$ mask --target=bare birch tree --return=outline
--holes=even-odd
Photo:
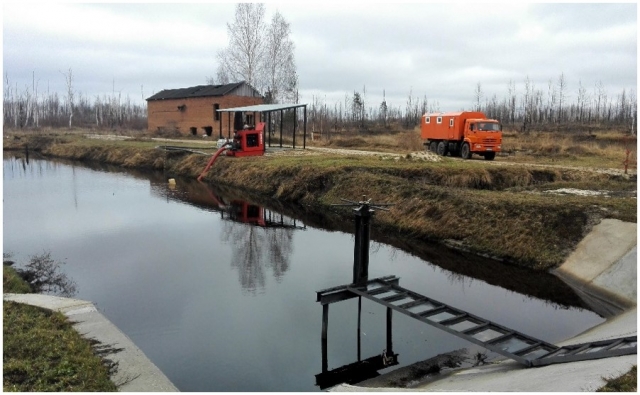
[[[69,117],[69,121],[68,125],[71,129],[74,114],[73,110],[74,100],[74,95],[75,93],[73,87],[73,77],[72,68],[68,68],[70,69],[66,72],[61,73],[64,75],[67,88],[67,108]]]
[[[483,94],[480,81],[476,84],[476,88],[474,92],[475,106],[475,111],[481,111],[481,103],[483,96]]]
[[[243,80],[258,90],[262,90],[263,86],[259,78],[264,62],[266,27],[264,22],[265,14],[265,5],[260,3],[240,3],[236,5],[235,18],[232,24],[227,23],[227,29],[229,36],[229,44],[227,48],[218,52],[219,68],[217,76],[227,76],[234,81]]]
[[[564,73],[561,73],[558,79],[558,109],[557,114],[558,118],[558,122],[563,122],[563,107],[567,86],[566,77],[565,79]]]
[[[286,91],[291,91],[291,86],[292,76],[296,71],[294,52],[294,45],[290,37],[290,25],[279,12],[275,12],[271,22],[267,29],[265,60],[266,81],[266,85],[273,102],[280,102],[284,100]]]
[[[295,47],[291,37],[290,25],[280,13],[276,11],[269,24],[265,23],[265,4],[241,3],[236,5],[236,10],[234,22],[227,25],[229,36],[229,42],[228,47],[217,54],[219,63],[215,78],[207,78],[208,83],[224,84],[244,80],[259,91],[263,92],[268,102],[298,101],[298,79],[294,51]]]

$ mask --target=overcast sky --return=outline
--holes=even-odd
[[[277,9],[291,25],[302,103],[311,103],[315,95],[332,106],[366,87],[366,106],[379,107],[384,89],[388,104],[404,108],[409,93],[439,105],[441,111],[473,109],[475,89],[479,82],[486,99],[496,94],[499,100],[507,96],[509,82],[513,81],[521,94],[526,78],[546,94],[550,79],[556,84],[561,73],[566,77],[568,101],[575,100],[580,82],[592,94],[598,81],[603,84],[610,97],[620,94],[623,89],[637,91],[637,7],[636,3],[608,4],[501,3],[477,5],[469,2],[449,3],[396,3],[334,2],[266,2],[267,20]],[[153,4],[110,3],[106,4],[3,2],[3,76],[21,91],[31,87],[34,74],[39,91],[57,92],[64,97],[66,89],[64,73],[72,70],[75,91],[91,98],[116,91],[138,102],[161,90],[201,85],[217,70],[216,52],[228,45],[226,23],[233,21],[235,3]]]

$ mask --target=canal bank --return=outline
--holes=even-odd
[[[559,346],[583,343],[637,335],[637,224],[605,219],[587,235],[565,262],[555,272],[561,277],[567,279],[589,305],[607,315],[607,321],[571,338],[558,343]],[[527,368],[513,361],[505,361],[464,369],[443,370],[440,374],[429,376],[413,381],[410,388],[391,388],[387,384],[392,373],[361,383],[357,386],[343,384],[330,389],[337,392],[400,391],[466,391],[515,391],[538,392],[546,391],[563,392],[594,391],[606,384],[605,378],[620,376],[637,364],[637,354],[594,360],[559,364],[535,368]]]
[[[128,337],[99,312],[91,302],[76,299],[37,294],[3,294],[3,301],[21,303],[39,307],[64,314],[73,324],[74,328],[85,338],[98,341],[102,345],[114,350],[103,357],[117,364],[118,370],[111,378],[121,392],[177,392],[178,390],[160,370]]]
[[[635,177],[604,173],[588,168],[541,168],[520,164],[516,166],[492,166],[480,161],[462,161],[446,158],[439,162],[425,161],[410,155],[391,158],[379,156],[297,150],[281,154],[236,159],[221,157],[203,179],[206,184],[230,186],[272,200],[298,205],[309,211],[322,212],[333,210],[332,205],[344,199],[358,199],[364,195],[376,202],[393,203],[387,214],[376,216],[376,229],[389,235],[396,235],[414,243],[429,242],[487,257],[512,265],[539,271],[546,271],[560,264],[594,225],[604,218],[612,218],[630,222],[638,221],[635,194],[636,184]],[[141,139],[126,141],[104,141],[69,135],[39,135],[17,134],[4,141],[3,150],[34,151],[46,156],[89,162],[110,164],[129,169],[160,170],[169,178],[196,179],[209,160],[208,155],[200,155],[184,150],[160,150],[156,141]],[[614,189],[617,193],[607,200],[597,195],[578,196],[548,193],[567,188]]]

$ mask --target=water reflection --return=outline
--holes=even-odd
[[[168,200],[175,200],[220,213],[222,228],[220,239],[222,243],[229,245],[232,249],[231,266],[238,272],[239,280],[244,290],[250,293],[255,293],[264,288],[266,276],[265,271],[269,269],[276,281],[280,281],[291,265],[291,255],[293,251],[293,233],[297,230],[306,230],[306,225],[299,220],[284,215],[259,205],[248,202],[220,189],[215,189],[205,184],[188,180],[178,180],[176,184],[170,184],[156,179],[152,184],[152,193],[161,194]]]

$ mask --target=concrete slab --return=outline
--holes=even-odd
[[[613,265],[603,272],[592,281],[592,285],[601,288],[612,291],[620,297],[627,299],[631,302],[637,301],[637,246],[634,246],[626,255]]]
[[[552,272],[573,288],[576,292],[589,306],[592,310],[604,317],[612,317],[636,305],[637,297],[637,224],[611,219],[606,219],[596,226],[578,245],[576,249],[561,266]]]
[[[132,341],[96,309],[91,302],[75,299],[37,294],[3,294],[3,300],[27,304],[63,313],[74,323],[74,328],[87,339],[94,339],[105,345],[115,348],[122,348],[123,350],[105,356],[118,364],[118,372],[111,378],[118,387],[120,392],[178,392],[177,388],[169,380],[144,354]]]
[[[610,268],[611,264],[620,260],[637,244],[637,224],[622,221],[614,219],[605,219],[599,224],[595,226],[592,230],[578,245],[575,250],[556,271],[569,274],[585,282],[593,281],[597,277],[605,271]]]

